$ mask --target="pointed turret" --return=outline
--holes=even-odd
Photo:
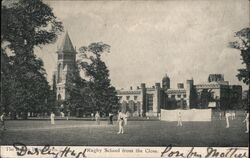
[[[168,75],[166,74],[162,80],[162,86],[165,90],[170,89],[170,79]]]
[[[59,46],[59,51],[66,52],[75,52],[75,50],[68,34],[68,32],[66,32],[64,39],[63,38],[62,43],[60,47]]]

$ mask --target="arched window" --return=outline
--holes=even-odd
[[[61,83],[62,79],[62,74],[63,68],[61,62],[58,66],[58,71],[57,69],[58,73],[58,83]]]
[[[58,94],[58,100],[61,100],[61,96],[62,95]]]

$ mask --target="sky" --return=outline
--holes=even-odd
[[[166,73],[170,78],[171,82],[171,87],[176,88],[178,82],[186,83],[187,79],[193,78],[196,84],[207,82],[208,74],[219,73],[224,74],[224,78],[231,84],[235,84],[242,85],[244,90],[248,88],[236,78],[237,70],[243,67],[239,51],[228,47],[228,42],[235,40],[234,33],[249,25],[249,1],[245,0],[220,0],[216,1],[204,0],[181,0],[151,1],[146,1],[46,1],[53,9],[54,13],[63,23],[65,30],[67,30],[73,44],[77,50],[82,46],[86,46],[93,42],[103,42],[111,46],[111,52],[103,54],[103,58],[110,71],[111,84],[117,88],[126,88],[138,86],[142,83],[146,83],[147,86],[153,86],[156,82],[160,82]],[[45,67],[50,83],[52,74],[56,67],[56,51],[62,39],[63,32],[59,37],[56,43],[44,46],[41,48],[36,48],[37,55],[44,60]]]

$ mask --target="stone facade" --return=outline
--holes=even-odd
[[[66,32],[65,36],[60,47],[58,48],[57,52],[58,56],[57,63],[57,68],[55,72],[54,73],[54,81],[56,82],[57,94],[57,100],[64,100],[68,98],[69,96],[68,90],[67,90],[72,83],[72,78],[75,72],[76,52],[76,51],[74,48],[67,32]]]
[[[131,86],[130,89],[124,90],[126,89],[117,90],[118,97],[120,101],[121,104],[126,105],[126,103],[129,108],[128,112],[129,111],[133,116],[145,116],[143,115],[150,116],[156,116],[159,114],[160,110],[160,106],[161,100],[160,102],[161,96],[161,90],[160,83],[156,83],[155,86],[150,87],[146,87],[146,83],[142,83],[141,86],[134,89]]]
[[[186,80],[186,84],[180,83],[177,84],[177,88],[170,88],[170,78],[166,75],[162,80],[162,86],[161,88],[160,83],[156,83],[153,87],[146,87],[145,83],[142,83],[141,86],[135,89],[131,88],[126,90],[125,89],[121,89],[117,91],[119,99],[121,104],[127,104],[130,112],[134,115],[143,116],[158,116],[160,109],[191,109],[196,108],[201,109],[208,108],[209,102],[216,102],[216,108],[226,109],[231,107],[231,105],[235,105],[240,104],[242,96],[242,87],[239,85],[229,85],[229,81],[224,81],[224,76],[220,74],[210,74],[208,78],[208,82],[201,84],[195,85],[193,79]]]

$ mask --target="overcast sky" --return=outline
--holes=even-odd
[[[106,2],[102,1],[50,1],[46,2],[52,7],[55,14],[63,23],[64,27],[68,32],[73,44],[78,50],[80,46],[85,46],[93,42],[97,42],[101,41],[111,45],[111,53],[103,56],[104,59],[110,71],[111,84],[118,88],[127,88],[131,86],[136,86],[143,82],[150,86],[157,82],[161,82],[162,77],[167,73],[171,80],[171,87],[175,88],[178,82],[186,82],[186,79],[193,77],[195,84],[206,82],[210,73],[223,73],[226,81],[227,80],[232,84],[238,84],[242,85],[246,88],[235,76],[239,68],[243,67],[240,60],[241,57],[238,51],[228,47],[228,42],[234,40],[233,33],[249,25],[249,2],[246,0],[226,0],[210,1],[202,0],[184,1],[171,0],[167,1],[110,1]],[[49,81],[51,81],[52,73],[56,66],[56,53],[57,45],[60,45],[61,36],[56,43],[45,46],[40,50],[36,49],[38,56],[44,59]]]

